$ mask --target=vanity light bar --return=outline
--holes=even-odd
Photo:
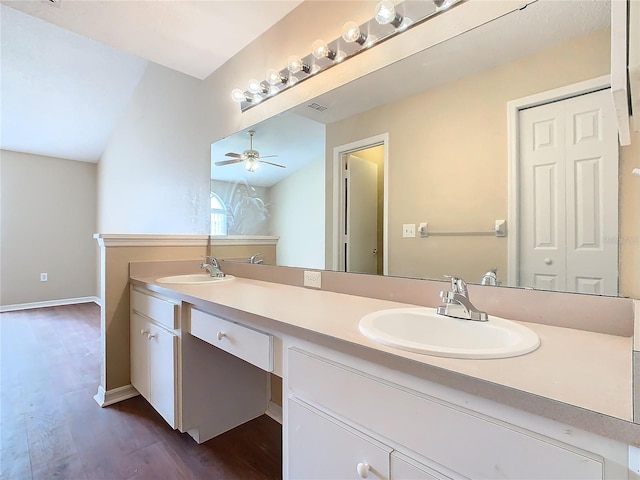
[[[382,0],[376,7],[375,14],[373,18],[361,25],[351,22],[344,23],[342,36],[327,43],[317,39],[312,46],[312,52],[304,57],[290,56],[286,67],[280,70],[272,69],[267,70],[265,80],[260,81],[251,79],[246,90],[237,88],[232,91],[232,99],[240,104],[241,112],[246,111],[258,104],[327,69],[411,28],[465,0],[429,0],[420,2],[412,1],[404,1],[396,5],[387,0]]]

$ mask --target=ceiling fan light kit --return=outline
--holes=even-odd
[[[442,0],[404,1],[394,5],[393,1],[383,0],[376,5],[373,18],[361,25],[349,20],[343,25],[342,36],[328,43],[317,39],[312,45],[311,53],[302,58],[294,55],[289,57],[286,67],[280,70],[271,68],[267,70],[265,80],[261,81],[254,79],[250,80],[246,91],[237,88],[232,91],[232,99],[240,104],[241,112],[245,111],[264,101],[325,70],[413,27],[465,0]]]
[[[244,163],[244,168],[249,172],[253,173],[259,168],[261,163],[264,163],[275,167],[286,168],[286,166],[279,164],[263,160],[265,158],[270,158],[277,157],[277,155],[270,155],[260,156],[259,151],[253,149],[253,138],[256,132],[253,130],[248,130],[248,134],[250,138],[250,148],[241,153],[229,152],[224,155],[233,159],[229,160],[224,160],[215,162],[215,166],[223,166],[241,163]]]

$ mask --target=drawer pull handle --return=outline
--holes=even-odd
[[[220,331],[217,334],[217,338],[220,342],[225,336],[226,338],[226,334],[224,332]]]
[[[370,468],[369,464],[365,463],[358,463],[357,466],[357,471],[358,475],[362,478],[368,478],[368,473],[370,469]]]
[[[142,335],[146,335],[150,332],[149,331],[145,329],[141,329],[140,334]]]
[[[151,340],[153,338],[157,338],[157,334],[153,333],[154,334],[148,334],[148,340]]]

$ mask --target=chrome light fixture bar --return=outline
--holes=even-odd
[[[382,0],[376,6],[373,18],[361,25],[351,21],[344,23],[341,36],[328,43],[317,39],[312,45],[312,51],[304,57],[290,56],[287,62],[287,66],[281,69],[268,69],[264,80],[250,79],[246,90],[237,88],[232,91],[232,99],[239,103],[242,113],[256,105],[333,66],[393,37],[466,0],[440,0],[406,1],[396,4],[389,0]]]

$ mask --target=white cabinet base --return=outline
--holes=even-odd
[[[183,333],[182,342],[182,432],[187,431],[197,442],[201,443],[259,416],[266,412],[269,400],[268,393],[269,374],[254,366],[187,333]]]

